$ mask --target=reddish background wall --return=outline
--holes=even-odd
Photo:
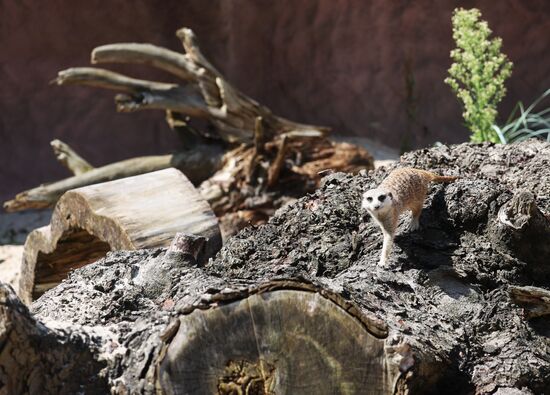
[[[82,87],[58,87],[47,85],[58,71],[67,67],[88,65],[90,50],[101,44],[126,41],[149,42],[180,51],[180,44],[173,34],[178,27],[187,26],[195,30],[205,53],[237,87],[273,109],[277,113],[295,120],[332,126],[339,133],[369,137],[395,147],[419,147],[436,141],[457,142],[467,139],[468,134],[461,124],[460,107],[443,80],[450,63],[449,52],[452,47],[450,18],[457,1],[314,0],[165,0],[161,2],[141,0],[79,1],[59,0],[39,1],[0,1],[0,180],[0,199],[4,200],[18,191],[68,175],[52,156],[48,141],[58,137],[71,145],[95,166],[134,156],[167,152],[178,147],[160,112],[116,114],[111,93]],[[479,7],[495,33],[503,38],[505,51],[515,64],[513,76],[507,85],[509,92],[500,109],[506,116],[517,99],[530,102],[550,86],[550,2],[545,0],[460,1],[462,7]],[[111,67],[136,76],[169,79],[144,67]]]

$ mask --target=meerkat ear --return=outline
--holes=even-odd
[[[393,200],[393,196],[391,192],[388,192],[388,194],[389,198]]]

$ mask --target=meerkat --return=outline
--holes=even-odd
[[[413,213],[410,228],[413,231],[419,228],[419,219],[430,182],[451,182],[459,178],[452,176],[440,176],[431,172],[413,168],[400,168],[391,172],[377,188],[366,191],[362,199],[362,208],[366,210],[380,227],[383,234],[383,245],[379,265],[384,266],[386,265],[393,246],[393,241],[398,222],[399,215],[408,209]]]

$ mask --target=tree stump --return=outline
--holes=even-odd
[[[177,232],[204,236],[207,241],[199,259],[207,259],[221,248],[221,239],[217,219],[207,203],[182,173],[175,169],[168,169],[72,190],[63,195],[54,209],[50,225],[38,229],[29,234],[24,249],[19,293],[23,300],[28,303],[63,280],[69,271],[99,259],[112,250],[131,250],[169,245]]]

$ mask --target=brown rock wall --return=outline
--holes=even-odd
[[[449,65],[449,51],[452,47],[450,15],[457,2],[448,0],[442,1],[277,0],[166,0],[160,3],[148,0],[74,1],[62,0],[36,1],[0,1],[0,81],[0,198],[4,200],[20,190],[67,175],[51,154],[48,142],[58,137],[71,145],[95,166],[136,155],[163,153],[174,149],[178,143],[167,128],[161,113],[115,114],[111,93],[78,87],[58,88],[47,84],[61,68],[88,65],[90,49],[102,44],[127,41],[148,42],[179,50],[181,46],[173,34],[178,27],[187,26],[195,30],[206,53],[236,86],[282,115],[301,121],[332,126],[339,133],[369,137],[398,148],[418,147],[435,141],[454,142],[464,141],[469,136],[461,124],[460,107],[443,80]],[[515,64],[514,73],[508,85],[509,93],[501,108],[506,116],[516,100],[531,101],[550,86],[550,42],[547,38],[550,27],[550,2],[543,0],[461,1],[463,7],[478,6],[492,28],[504,41],[504,49]],[[165,74],[153,74],[146,67],[111,67],[136,75],[167,79]]]

